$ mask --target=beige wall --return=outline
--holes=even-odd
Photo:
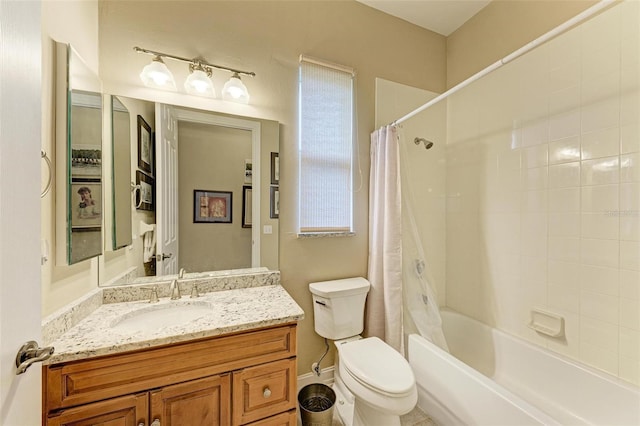
[[[571,1],[551,0],[494,0],[447,38],[447,88],[450,88],[484,68],[537,38],[543,34],[576,15],[597,2],[596,0],[575,0]]]
[[[447,216],[447,305],[543,347],[581,361],[633,383],[640,384],[640,198],[640,140],[639,125],[640,71],[639,2],[633,1],[616,6],[480,80],[452,96],[448,102],[447,193],[450,201]],[[533,308],[548,310],[565,318],[565,337],[552,339],[527,328]]]
[[[379,12],[353,1],[329,2],[304,1],[292,2],[273,1],[245,2],[229,1],[207,2],[105,2],[100,3],[100,74],[107,92],[274,120],[281,122],[280,149],[281,167],[280,262],[283,284],[305,311],[307,318],[300,323],[299,354],[299,372],[305,374],[324,351],[323,340],[314,334],[311,298],[308,289],[309,282],[344,277],[366,275],[368,242],[367,233],[369,135],[374,127],[374,102],[375,76],[438,92],[445,88],[445,41],[443,37]],[[357,70],[358,160],[363,175],[363,186],[355,195],[355,236],[347,238],[296,239],[297,71],[299,54],[306,54],[353,67]],[[170,94],[142,87],[138,76],[142,68],[151,58],[132,51],[134,45],[187,57],[201,55],[212,62],[256,71],[256,78],[242,78],[251,93],[251,106],[242,106],[178,94]],[[180,86],[187,73],[186,65],[167,61]],[[229,74],[217,72],[213,79],[218,91]],[[333,360],[327,359],[322,363],[327,367]]]
[[[55,51],[53,45],[53,40],[64,43],[71,43],[90,69],[98,74],[98,1],[44,1],[42,5],[42,138],[42,147],[49,155],[54,165],[53,170],[54,176],[63,172],[56,169],[55,147],[54,82],[54,61]],[[80,297],[97,286],[98,274],[98,262],[96,258],[70,266],[56,266],[56,222],[55,205],[57,185],[48,193],[41,201],[41,237],[49,247],[49,259],[42,267],[42,314],[46,315]],[[46,171],[42,170],[42,180],[46,179]]]
[[[183,267],[188,271],[202,271],[245,268],[251,267],[251,229],[242,227],[243,192],[245,159],[252,159],[252,144],[250,131],[210,125],[180,121],[178,127],[179,153],[178,157],[179,207],[179,267]],[[194,189],[209,191],[232,191],[232,223],[194,223]]]

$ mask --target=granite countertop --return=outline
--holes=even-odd
[[[271,284],[265,285],[235,288],[209,292],[192,299],[186,294],[180,300],[171,300],[167,297],[161,297],[158,303],[149,303],[148,299],[113,303],[104,303],[94,306],[93,310],[47,344],[54,346],[55,352],[45,364],[52,364],[146,348],[265,327],[297,321],[304,317],[303,311],[280,284]],[[139,314],[163,309],[162,317],[156,321],[167,323],[155,327],[148,322],[139,330],[135,327],[122,327],[124,321]],[[170,316],[177,305],[190,305],[194,312],[194,320],[185,321],[176,320],[173,326]]]

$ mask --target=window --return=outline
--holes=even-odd
[[[354,110],[354,75],[353,70],[301,56],[299,77],[299,233],[347,233],[352,231],[353,196],[352,192],[353,182],[352,162],[353,158]]]

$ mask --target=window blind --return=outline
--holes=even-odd
[[[316,60],[309,61],[302,57],[300,62],[299,115],[299,229],[300,233],[326,232],[350,232],[352,228],[352,197],[353,117],[353,73],[347,69],[323,64]]]

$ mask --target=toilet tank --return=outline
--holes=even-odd
[[[358,335],[364,330],[364,311],[366,296],[369,290],[370,284],[364,277],[352,278],[312,283],[308,285],[313,298],[315,332],[321,336],[332,340],[336,340]]]

